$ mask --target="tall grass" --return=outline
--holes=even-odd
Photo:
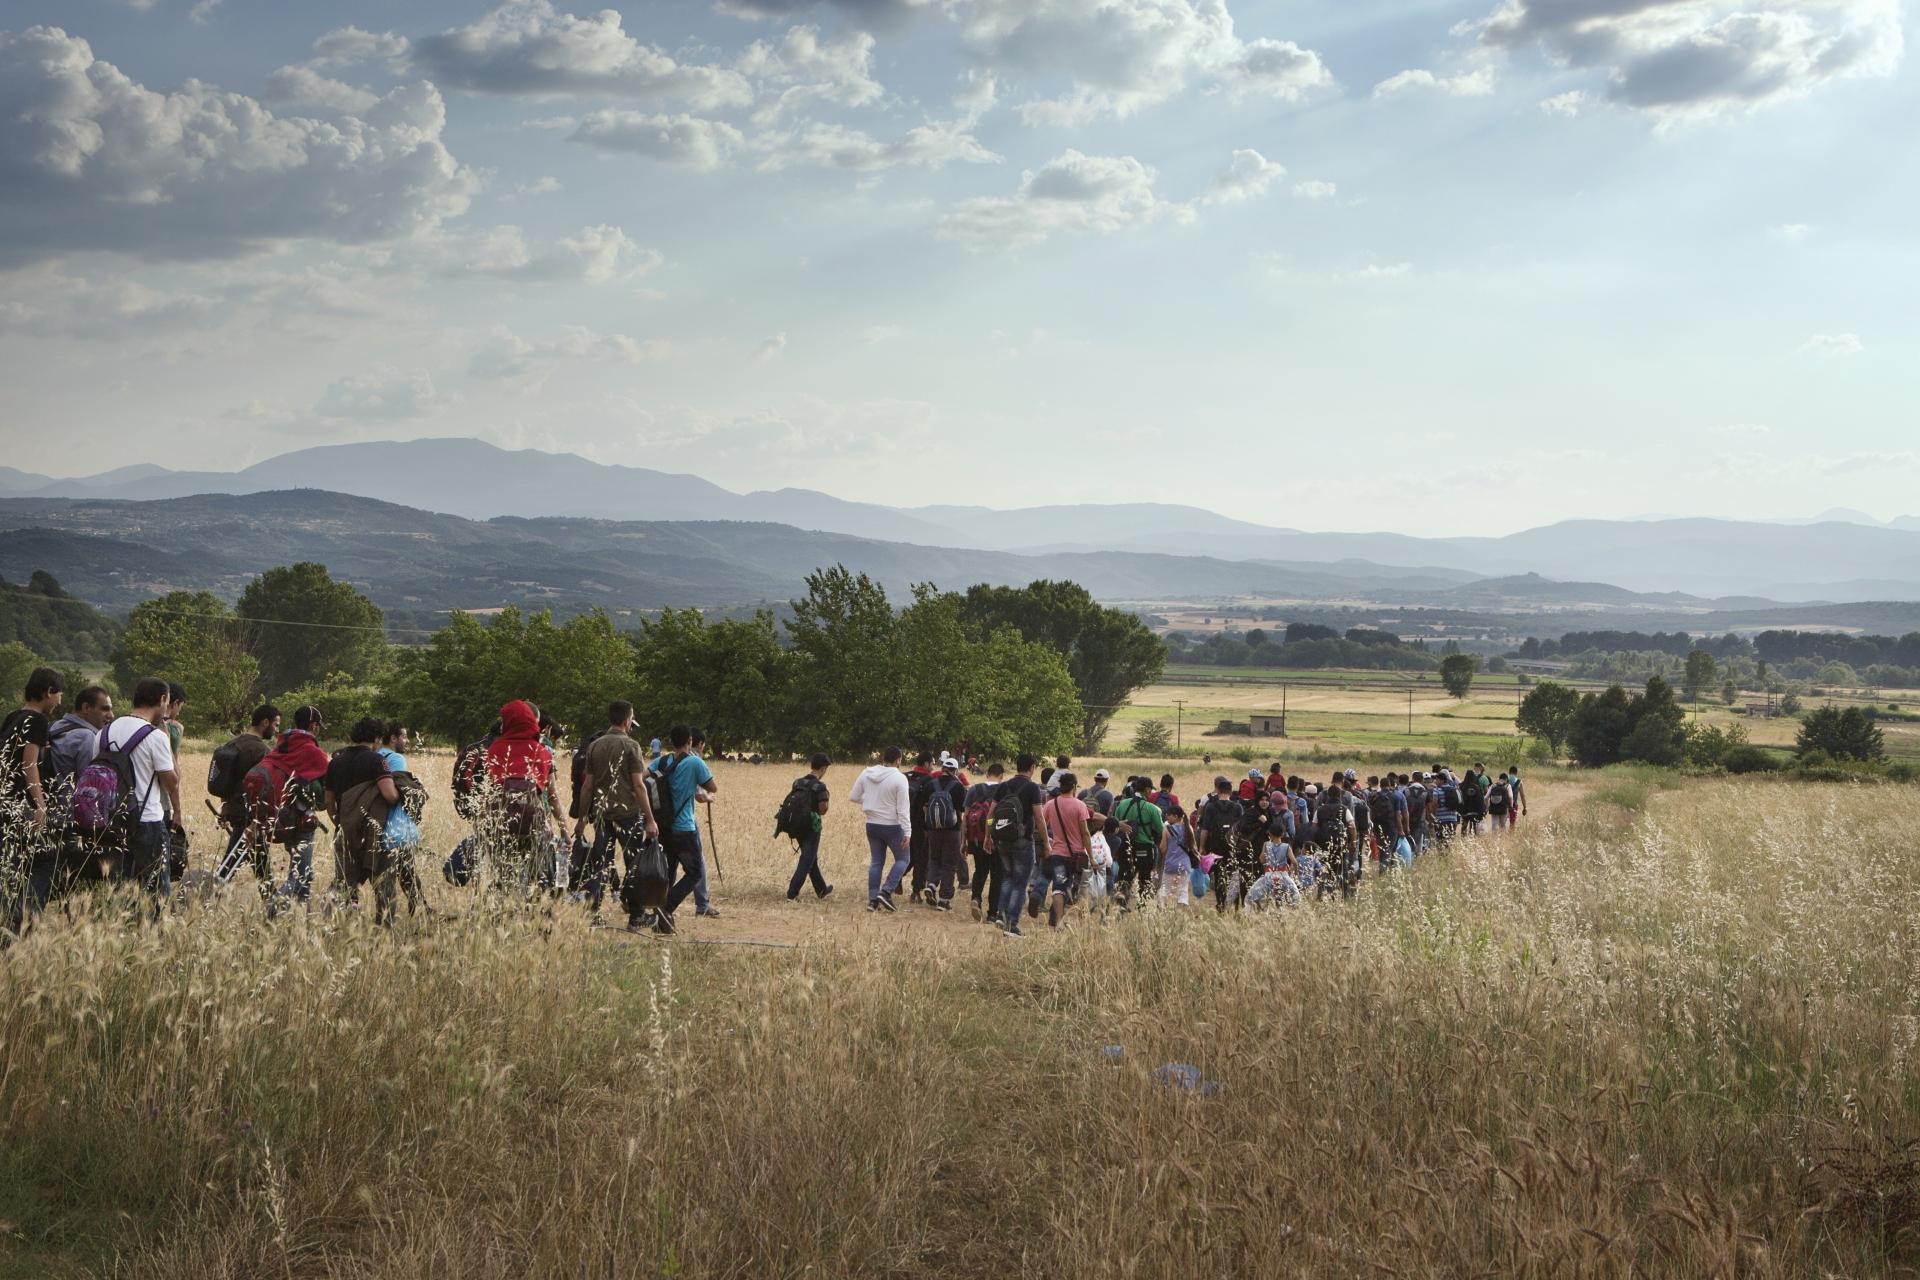
[[[239,896],[145,929],[91,912],[46,922],[0,960],[0,1247],[21,1273],[153,1276],[1358,1276],[1892,1276],[1920,1267],[1920,864],[1907,843],[1915,791],[1733,782],[1561,814],[1365,887],[1360,900],[1240,920],[1166,911],[1015,943],[918,919],[853,917],[833,941],[795,950],[654,945],[591,929],[572,908],[488,911],[378,932],[357,913],[266,921]],[[1154,1068],[1191,1062],[1218,1092],[1169,1089]]]

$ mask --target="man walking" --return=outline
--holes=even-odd
[[[249,806],[244,784],[247,774],[266,757],[279,733],[282,716],[278,708],[268,702],[253,711],[248,730],[236,735],[215,752],[215,769],[209,776],[209,788],[221,802],[217,816],[229,835],[215,874],[227,880],[237,871],[240,859],[236,851],[245,839],[249,825]],[[240,851],[251,854],[258,889],[271,916],[273,912],[273,886],[266,841],[261,840],[258,847]]]
[[[1114,807],[1113,815],[1122,825],[1121,848],[1115,851],[1117,882],[1115,890],[1122,912],[1129,911],[1137,901],[1144,901],[1151,892],[1153,876],[1164,851],[1165,818],[1159,806],[1145,797],[1148,786],[1147,779],[1135,779]]]
[[[55,847],[49,839],[50,813],[46,758],[51,742],[52,719],[64,695],[63,679],[57,671],[45,667],[32,670],[25,685],[23,705],[0,722],[0,795],[5,809],[0,810],[0,898],[6,927],[18,934],[29,908],[37,912],[43,901],[31,902],[41,881],[50,884]]]
[[[639,847],[660,837],[657,817],[652,810],[645,785],[645,758],[643,750],[633,738],[634,710],[630,701],[618,700],[609,704],[607,728],[596,736],[585,755],[579,813],[591,819],[596,831],[585,875],[585,888],[592,911],[599,913],[616,843],[629,870]],[[640,923],[630,918],[630,927]]]
[[[170,896],[171,883],[167,859],[167,814],[183,812],[175,763],[165,728],[168,687],[166,682],[152,677],[140,679],[134,687],[131,714],[117,718],[101,733],[97,758],[115,753],[127,758],[132,784],[128,810],[130,827],[125,836],[111,878],[133,882],[154,895],[156,908]]]
[[[802,887],[810,880],[817,899],[823,899],[832,893],[834,887],[825,881],[819,867],[819,849],[824,821],[830,806],[830,792],[823,779],[832,761],[825,753],[816,753],[809,759],[809,773],[794,781],[790,794],[798,794],[803,798],[793,806],[805,812],[792,815],[796,820],[789,823],[788,832],[797,845],[798,859],[786,894],[788,902],[797,901]]]
[[[967,793],[966,848],[974,863],[970,883],[972,916],[977,923],[985,915],[989,922],[997,923],[999,897],[1003,876],[991,847],[991,814],[996,789],[1004,779],[1004,767],[997,760],[987,767],[985,779],[972,785]]]
[[[1019,926],[1021,911],[1035,867],[1036,837],[1044,838],[1047,830],[1043,807],[1046,795],[1032,777],[1038,762],[1034,755],[1023,751],[1016,760],[1016,776],[1000,784],[995,793],[992,823],[993,839],[1003,878],[999,902],[1003,935],[1014,938],[1024,937]]]
[[[670,751],[656,760],[653,770],[662,806],[668,815],[663,838],[667,855],[681,872],[653,926],[656,932],[669,935],[675,932],[673,913],[704,878],[705,870],[696,814],[696,803],[710,803],[718,785],[705,761],[692,751],[693,729],[677,724],[669,732]]]
[[[897,747],[887,747],[880,763],[861,772],[849,794],[849,800],[863,808],[870,854],[868,911],[896,911],[894,896],[910,863],[909,845],[912,829],[908,782],[899,767],[903,752]],[[882,880],[882,868],[890,851],[893,863]]]
[[[940,772],[931,779],[924,809],[928,863],[928,903],[941,912],[951,911],[957,879],[965,874],[963,846],[963,823],[968,789],[961,779],[959,762],[949,753],[940,757]]]

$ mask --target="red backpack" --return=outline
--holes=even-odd
[[[968,806],[965,813],[964,834],[966,845],[970,850],[983,851],[987,848],[988,833],[994,805],[992,798],[983,798]]]
[[[277,842],[297,841],[318,827],[316,783],[291,783],[292,774],[278,766],[284,762],[271,752],[243,776],[240,790],[250,822],[268,833],[268,839]]]

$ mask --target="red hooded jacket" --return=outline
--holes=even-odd
[[[551,779],[554,765],[551,750],[540,737],[537,712],[528,702],[517,700],[505,705],[501,711],[502,732],[487,749],[486,761],[489,776],[496,784],[512,779],[529,779],[544,789]]]
[[[313,734],[305,730],[295,729],[286,732],[265,762],[278,774],[303,782],[315,781],[325,776],[330,761],[328,754],[319,744]]]

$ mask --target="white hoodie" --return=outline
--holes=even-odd
[[[849,799],[863,807],[867,824],[897,826],[910,837],[911,831],[908,784],[905,776],[897,767],[890,765],[874,765],[863,771],[856,780],[849,794]]]

